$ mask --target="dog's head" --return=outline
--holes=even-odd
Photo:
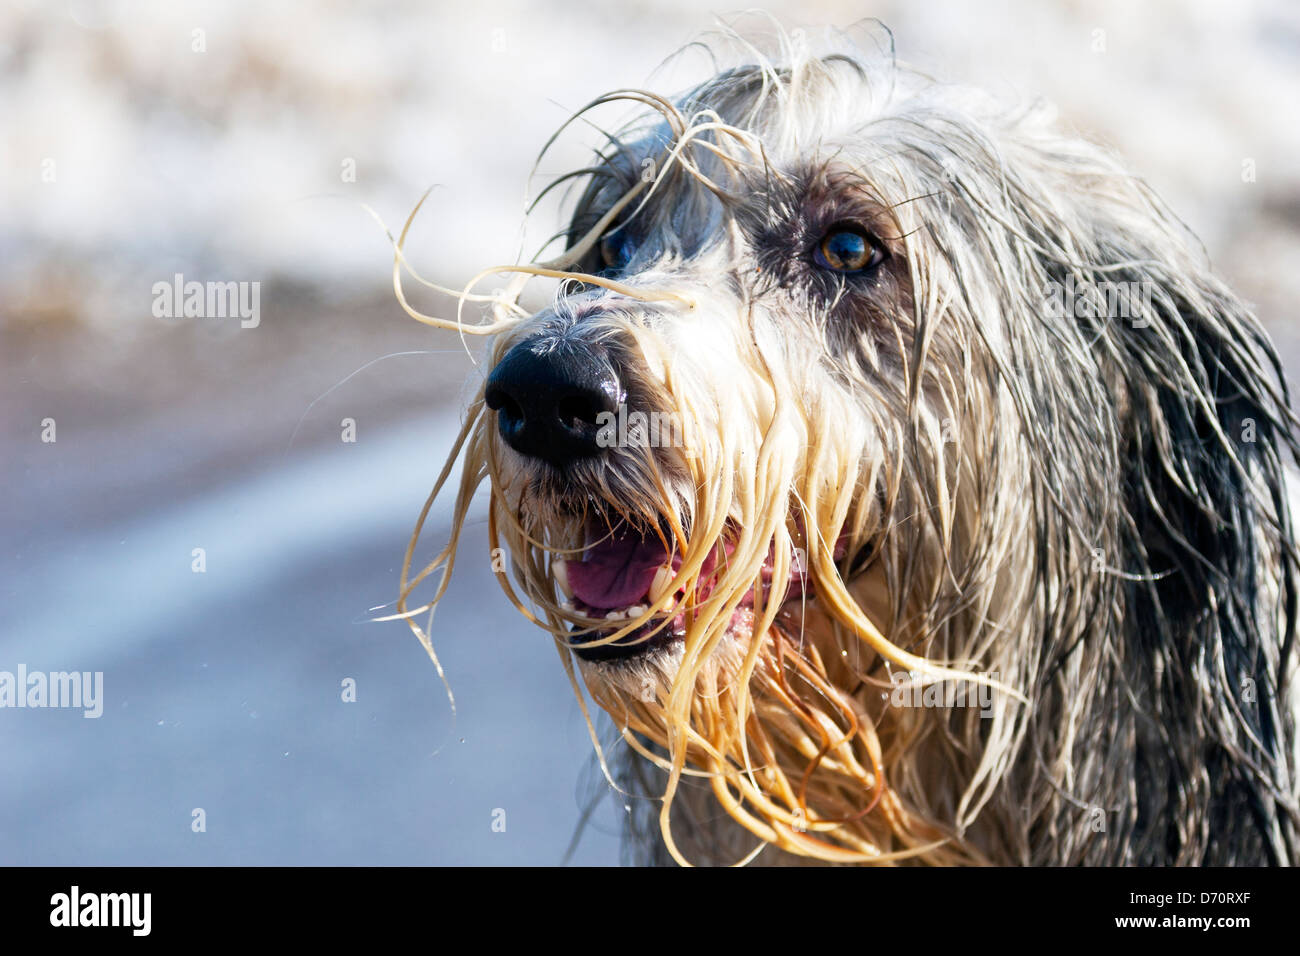
[[[517,286],[497,301],[489,374],[465,430],[467,464],[459,517],[479,479],[491,480],[491,545],[508,550],[514,581],[501,580],[517,605],[550,632],[630,746],[666,770],[662,830],[676,856],[669,811],[682,776],[701,775],[723,808],[761,841],[820,859],[878,861],[917,855],[943,862],[1025,852],[1023,832],[999,818],[979,840],[968,832],[1001,787],[1028,787],[1017,751],[1036,719],[1053,726],[1034,759],[1075,765],[1079,714],[1051,695],[1062,666],[1082,674],[1076,693],[1093,693],[1109,643],[1098,620],[1137,600],[1127,582],[1185,565],[1206,543],[1182,538],[1189,511],[1206,506],[1207,478],[1169,472],[1182,427],[1223,446],[1222,462],[1242,460],[1212,380],[1262,374],[1257,357],[1239,343],[1256,334],[1146,189],[1098,149],[1056,134],[1039,110],[1010,113],[975,94],[936,85],[897,67],[887,54],[814,56],[790,43],[781,57],[726,70],[675,101],[629,90],[596,101],[636,103],[644,115],[610,138],[594,165],[563,179],[582,183],[561,256],[525,271],[563,279],[551,306],[529,315],[516,305]],[[924,706],[921,686],[960,683],[976,706]],[[1283,413],[1264,399],[1231,412],[1270,432]],[[1167,501],[1123,486],[1137,474]],[[1144,498],[1142,529],[1127,494]],[[899,689],[912,690],[917,706],[898,706]]]

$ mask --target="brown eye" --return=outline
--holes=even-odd
[[[628,265],[635,251],[635,244],[624,231],[615,231],[604,236],[599,244],[602,263],[605,269],[609,270],[620,271]]]
[[[863,230],[855,226],[839,226],[831,229],[820,241],[815,251],[814,258],[818,266],[842,273],[858,273],[878,265],[886,255],[877,242]]]

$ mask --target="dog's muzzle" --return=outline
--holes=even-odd
[[[484,401],[496,413],[498,433],[507,445],[526,459],[543,462],[568,477],[576,464],[603,467],[610,451],[598,441],[602,415],[615,414],[627,397],[610,354],[605,348],[556,331],[533,335],[510,348],[488,377]],[[563,558],[552,562],[567,598],[580,613],[596,619],[618,616],[645,600],[657,568],[667,560],[661,543],[648,541],[622,528],[616,532],[592,522],[591,541],[581,561],[572,562],[572,584]],[[672,634],[671,622],[659,621],[614,644],[578,650],[585,659],[609,660],[638,653]],[[580,644],[598,637],[600,633],[575,638]]]

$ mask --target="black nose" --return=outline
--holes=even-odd
[[[560,468],[576,460],[597,455],[602,451],[596,436],[604,422],[599,418],[604,413],[616,414],[621,395],[617,374],[604,351],[583,343],[545,336],[526,340],[512,347],[489,375],[485,395],[488,407],[496,411],[500,434],[511,447],[522,454],[542,459]]]

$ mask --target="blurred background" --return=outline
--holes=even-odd
[[[390,245],[366,206],[395,229],[432,185],[406,251],[423,275],[458,288],[481,268],[533,255],[548,230],[521,235],[525,197],[583,157],[579,149],[550,156],[528,184],[541,144],[577,106],[614,87],[681,88],[660,61],[716,22],[693,2],[335,2],[0,0],[0,671],[103,671],[103,717],[85,720],[79,710],[0,709],[0,864],[560,864],[590,802],[599,801],[568,858],[582,864],[617,864],[620,804],[602,791],[583,720],[550,641],[512,611],[492,579],[483,520],[470,524],[465,554],[433,632],[457,704],[454,714],[433,666],[403,624],[368,622],[391,608],[407,537],[482,372],[456,339],[406,318],[392,295]],[[981,84],[1010,99],[1047,96],[1078,130],[1123,152],[1201,237],[1217,270],[1257,307],[1292,369],[1300,370],[1300,160],[1300,6],[1288,0],[1108,2],[799,2],[767,6],[787,26],[822,27],[878,16],[893,29],[899,57],[943,79]],[[259,282],[259,321],[157,316],[155,284],[183,281]],[[446,540],[446,507],[433,512],[425,545]],[[411,293],[424,310],[451,315],[447,300]]]

